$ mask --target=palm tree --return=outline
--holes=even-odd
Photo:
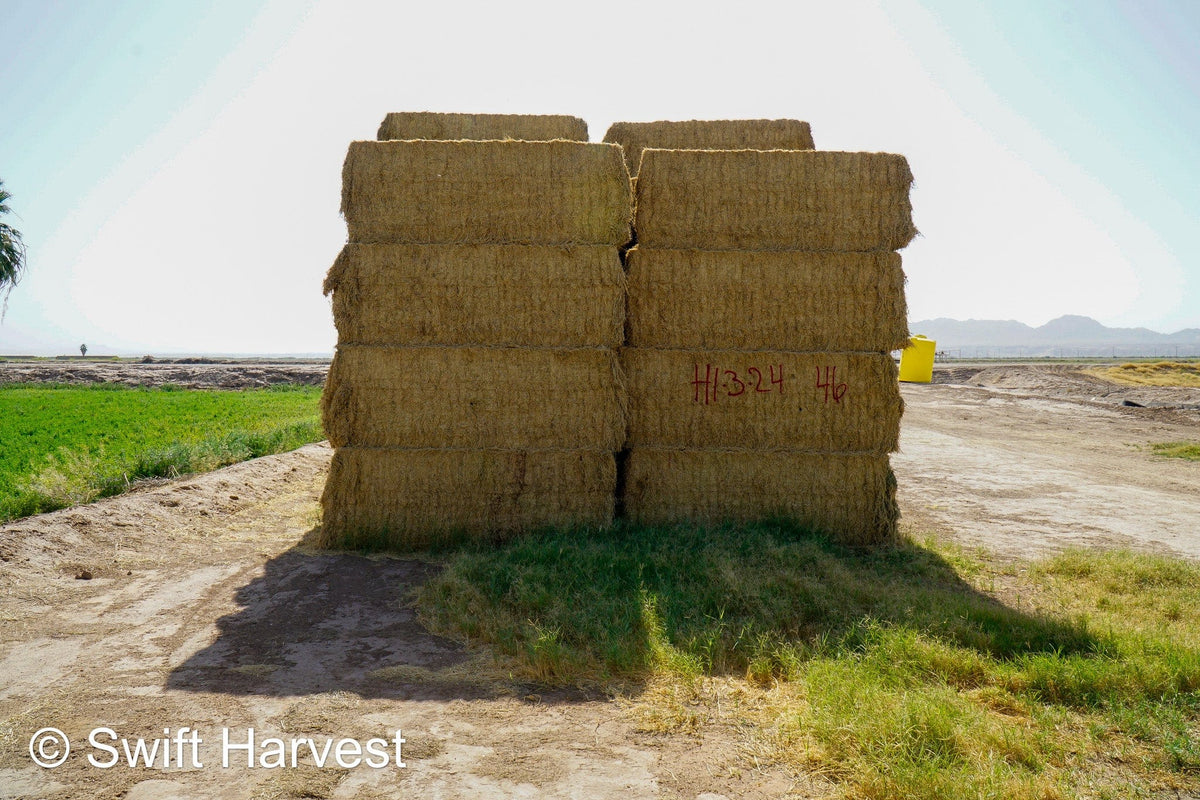
[[[26,249],[19,230],[0,220],[0,318],[2,318],[7,307],[8,296],[14,286],[20,281],[26,266]],[[0,217],[11,212],[6,202],[12,195],[3,189],[3,181],[0,179]]]

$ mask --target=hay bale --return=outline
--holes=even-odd
[[[621,345],[624,336],[625,276],[616,247],[606,246],[551,247],[547,246],[347,244],[339,256],[325,281],[325,293],[332,293],[333,313],[341,344],[438,344],[584,347]]]
[[[915,236],[908,193],[913,178],[905,158],[893,154],[813,151],[704,151],[647,149],[643,154],[637,186],[635,226],[640,247],[666,249],[747,250],[885,251],[903,248]]]
[[[624,444],[626,394],[614,350],[603,348],[388,347],[340,346],[327,377],[321,404],[327,436],[334,447],[481,448],[560,448],[617,450]]]
[[[692,522],[752,521],[783,515],[825,532],[846,543],[864,545],[894,540],[899,513],[895,497],[896,486],[887,455],[634,448],[628,456],[624,500],[625,512],[638,523],[653,524]]]
[[[380,243],[623,244],[630,239],[631,189],[619,146],[560,141],[544,142],[498,141],[361,141],[351,143],[343,170],[342,208],[351,243]]]
[[[322,498],[323,520],[319,545],[326,547],[363,547],[414,549],[467,536],[473,538],[500,538],[514,533],[549,526],[603,526],[612,522],[616,470],[612,453],[574,450],[413,450],[342,448],[335,452]]]
[[[715,351],[624,348],[621,355],[629,387],[629,446],[716,447],[886,453],[897,449],[902,407],[895,363],[888,353],[804,353],[777,351]]]
[[[895,253],[822,253],[791,251],[731,251],[649,250],[639,247],[628,252],[628,343],[635,347],[812,351],[889,351],[907,346],[909,337],[901,256]]]
[[[640,123],[624,122],[612,123],[602,141],[621,145],[625,153],[627,165],[632,176],[637,176],[642,151],[647,148],[721,150],[812,150],[814,146],[809,123],[797,120],[745,120],[661,121]]]
[[[588,131],[586,122],[578,117],[557,115],[479,114],[417,112],[396,112],[387,114],[378,129],[377,140],[522,140],[533,141],[566,140],[588,142]]]

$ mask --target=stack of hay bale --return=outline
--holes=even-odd
[[[898,515],[888,454],[897,448],[902,406],[891,351],[905,346],[908,334],[899,250],[914,236],[908,193],[912,177],[904,157],[886,154],[782,150],[672,150],[644,149],[636,187],[635,248],[628,252],[628,346],[622,353],[630,388],[629,450],[624,489],[625,512],[643,522],[761,518],[773,514],[787,515],[853,544],[891,539]]]
[[[615,349],[623,339],[625,281],[617,249],[629,240],[631,200],[628,175],[618,146],[587,143],[586,124],[572,117],[393,114],[380,126],[380,141],[352,142],[343,171],[342,211],[348,225],[348,242],[326,279],[340,340],[323,397],[323,418],[335,452],[323,499],[323,544],[418,547],[459,534],[490,537],[544,525],[604,525],[612,519],[616,473],[613,453],[624,445],[626,397]]]

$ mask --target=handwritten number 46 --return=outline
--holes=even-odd
[[[837,367],[825,366],[822,381],[822,367],[816,367],[817,376],[816,383],[816,389],[825,389],[825,403],[829,402],[831,398],[835,403],[839,403],[848,390],[847,383],[837,383]]]

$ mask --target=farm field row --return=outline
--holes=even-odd
[[[288,450],[322,438],[318,407],[321,387],[287,387],[264,390],[221,390],[189,391],[171,387],[141,388],[107,385],[76,386],[8,385],[0,387],[0,521],[51,510],[118,493],[137,481],[149,478],[163,478],[212,469],[245,459]]]

